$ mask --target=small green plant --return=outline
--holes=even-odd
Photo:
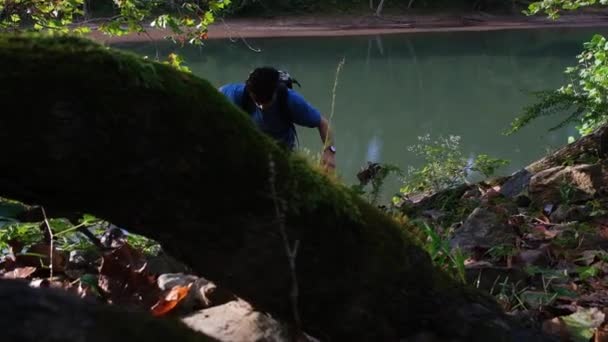
[[[476,157],[472,166],[470,170],[478,172],[482,174],[487,178],[488,178],[495,174],[498,169],[509,164],[509,160],[494,158],[489,156],[485,154],[481,154]]]
[[[416,155],[424,158],[424,165],[419,168],[409,167],[405,181],[401,191],[404,194],[419,192],[435,192],[450,188],[462,183],[465,177],[466,160],[463,155],[460,149],[460,137],[451,135],[447,138],[441,137],[437,140],[432,141],[429,134],[418,137],[419,143],[408,147],[408,150]]]
[[[154,240],[138,234],[128,233],[127,236],[127,243],[136,249],[142,251],[145,255],[154,256],[159,254],[161,250],[161,246],[158,242]]]
[[[524,113],[516,118],[511,124],[511,128],[505,133],[509,135],[515,133],[539,117],[556,114],[566,114],[564,119],[549,130],[553,130],[563,127],[568,124],[578,122],[577,128],[581,136],[587,135],[608,121],[608,41],[602,35],[594,35],[591,41],[584,44],[584,49],[578,56],[578,64],[565,70],[565,74],[569,76],[571,82],[556,90],[542,91],[533,93],[538,100],[533,104],[524,108]]]
[[[0,250],[7,251],[13,241],[18,241],[22,245],[27,247],[36,243],[43,239],[43,234],[40,228],[40,223],[26,223],[16,222],[0,229]]]
[[[47,220],[53,233],[55,248],[67,251],[79,249],[85,249],[93,247],[92,243],[79,234],[77,230],[82,227],[93,227],[102,221],[90,215],[85,215],[80,219],[78,224],[74,225],[64,218],[51,218]],[[44,237],[44,231],[47,229],[44,221],[36,222],[20,222],[14,219],[11,223],[4,227],[0,231],[0,251],[8,251],[9,246],[13,243],[17,242],[26,249],[35,244],[42,242]]]
[[[561,202],[565,204],[571,204],[574,198],[575,193],[576,191],[576,187],[569,182],[565,180],[559,184],[559,190]]]
[[[599,275],[600,271],[596,266],[591,265],[589,266],[582,266],[577,268],[576,271],[581,281],[584,281],[590,278],[591,278],[595,277]]]
[[[461,138],[457,136],[451,135],[446,138],[441,136],[436,140],[431,140],[430,135],[418,137],[419,143],[408,147],[408,150],[424,160],[423,164],[420,168],[409,167],[400,191],[402,195],[406,196],[413,193],[430,193],[445,190],[467,182],[467,177],[473,172],[479,172],[488,177],[494,174],[498,168],[506,165],[508,161],[494,158],[484,154],[480,154],[470,163],[461,150],[460,144]]]
[[[591,208],[591,213],[588,215],[591,217],[599,217],[608,215],[608,211],[604,208],[606,207],[598,200],[596,199],[588,202],[588,204]]]
[[[511,262],[512,257],[517,254],[517,248],[510,244],[503,244],[492,247],[485,253],[490,255],[492,259],[497,260],[502,260],[506,259],[509,266]]]
[[[423,247],[430,256],[434,264],[441,269],[445,270],[455,278],[463,283],[466,283],[465,264],[467,257],[460,249],[451,250],[448,241],[447,237],[441,235],[432,227],[425,222],[414,222],[416,226],[423,234]]]
[[[179,55],[174,53],[170,53],[168,56],[167,60],[162,63],[166,64],[171,66],[179,70],[184,72],[191,73],[191,71],[187,66],[183,65],[183,58]]]
[[[391,174],[394,174],[402,176],[403,174],[402,170],[397,166],[386,163],[367,163],[369,164],[356,175],[359,180],[359,183],[351,187],[358,195],[366,196],[368,201],[372,204],[376,205],[386,180]],[[369,190],[365,189],[369,188]]]

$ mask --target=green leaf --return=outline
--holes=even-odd
[[[76,34],[83,35],[91,32],[91,29],[89,27],[81,26],[83,27],[78,27],[73,30],[74,33]]]
[[[578,308],[577,312],[560,318],[570,333],[571,340],[575,342],[587,342],[593,337],[596,328],[597,328],[603,323],[605,316],[603,312],[596,308]]]
[[[592,266],[586,266],[582,267],[577,267],[577,272],[581,280],[585,280],[597,276],[599,272],[599,268]]]

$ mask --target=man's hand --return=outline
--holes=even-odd
[[[321,160],[321,164],[325,170],[330,172],[334,172],[336,167],[335,158],[335,153],[330,150],[331,149],[326,149],[323,153]]]

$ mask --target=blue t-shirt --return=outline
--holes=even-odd
[[[263,111],[255,105],[253,111],[249,113],[255,124],[264,132],[277,140],[286,144],[290,148],[295,147],[296,130],[294,124],[312,128],[319,127],[321,120],[321,116],[320,112],[308,103],[303,96],[292,89],[288,89],[287,104],[290,113],[281,115],[278,101],[276,101],[267,109]],[[219,91],[225,95],[228,99],[240,107],[242,101],[245,85],[242,83],[228,84],[219,88]]]

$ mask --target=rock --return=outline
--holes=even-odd
[[[72,269],[79,268],[85,268],[95,264],[96,260],[101,256],[97,251],[74,250],[69,253],[68,262],[68,268]]]
[[[531,177],[529,188],[529,195],[533,202],[538,203],[553,203],[578,202],[592,199],[595,194],[603,187],[602,170],[602,166],[598,164],[583,164],[572,166],[558,166],[541,171]]]
[[[512,198],[522,193],[528,186],[532,177],[532,173],[525,169],[522,169],[511,176],[506,182],[501,185],[500,193],[506,197]]]
[[[421,215],[429,218],[432,220],[436,221],[446,216],[446,214],[444,211],[433,209],[428,209],[430,210],[426,210],[422,211]]]
[[[578,256],[576,260],[576,263],[581,265],[588,266],[594,263],[596,259],[601,259],[605,254],[605,252],[601,250],[583,250]]]
[[[592,211],[592,207],[585,205],[575,205],[571,206],[562,204],[550,215],[550,220],[554,223],[558,223],[576,221],[582,221],[588,218]]]
[[[164,291],[169,290],[175,286],[185,286],[189,284],[198,280],[200,278],[193,275],[188,275],[181,273],[170,273],[168,274],[163,274],[158,277],[157,282],[159,289]]]
[[[452,249],[459,248],[463,250],[471,250],[475,248],[479,248],[488,249],[498,245],[513,244],[515,239],[515,233],[511,227],[506,223],[506,219],[503,214],[484,207],[478,207],[473,211],[465,221],[462,227],[455,231],[453,238],[449,241]]]
[[[62,289],[42,287],[34,288],[30,286],[28,281],[0,279],[0,331],[2,331],[1,341],[38,342],[52,341],[73,342],[126,342],[143,341],[150,342],[187,341],[213,341],[212,339],[193,331],[180,321],[152,317],[149,313],[119,307],[115,305],[100,304],[97,300],[90,298],[82,299],[75,295]]]
[[[248,303],[242,300],[235,300],[222,305],[202,310],[183,318],[182,321],[191,328],[196,331],[202,332],[220,341],[241,342],[276,342],[289,341],[289,334],[286,326],[267,315],[254,310]]]
[[[461,199],[465,200],[474,199],[478,199],[483,195],[478,187],[475,187],[465,191],[461,198]]]
[[[522,267],[523,268],[531,266],[545,266],[549,264],[549,261],[547,249],[548,245],[544,245],[537,249],[524,250],[514,257],[514,264]]]

